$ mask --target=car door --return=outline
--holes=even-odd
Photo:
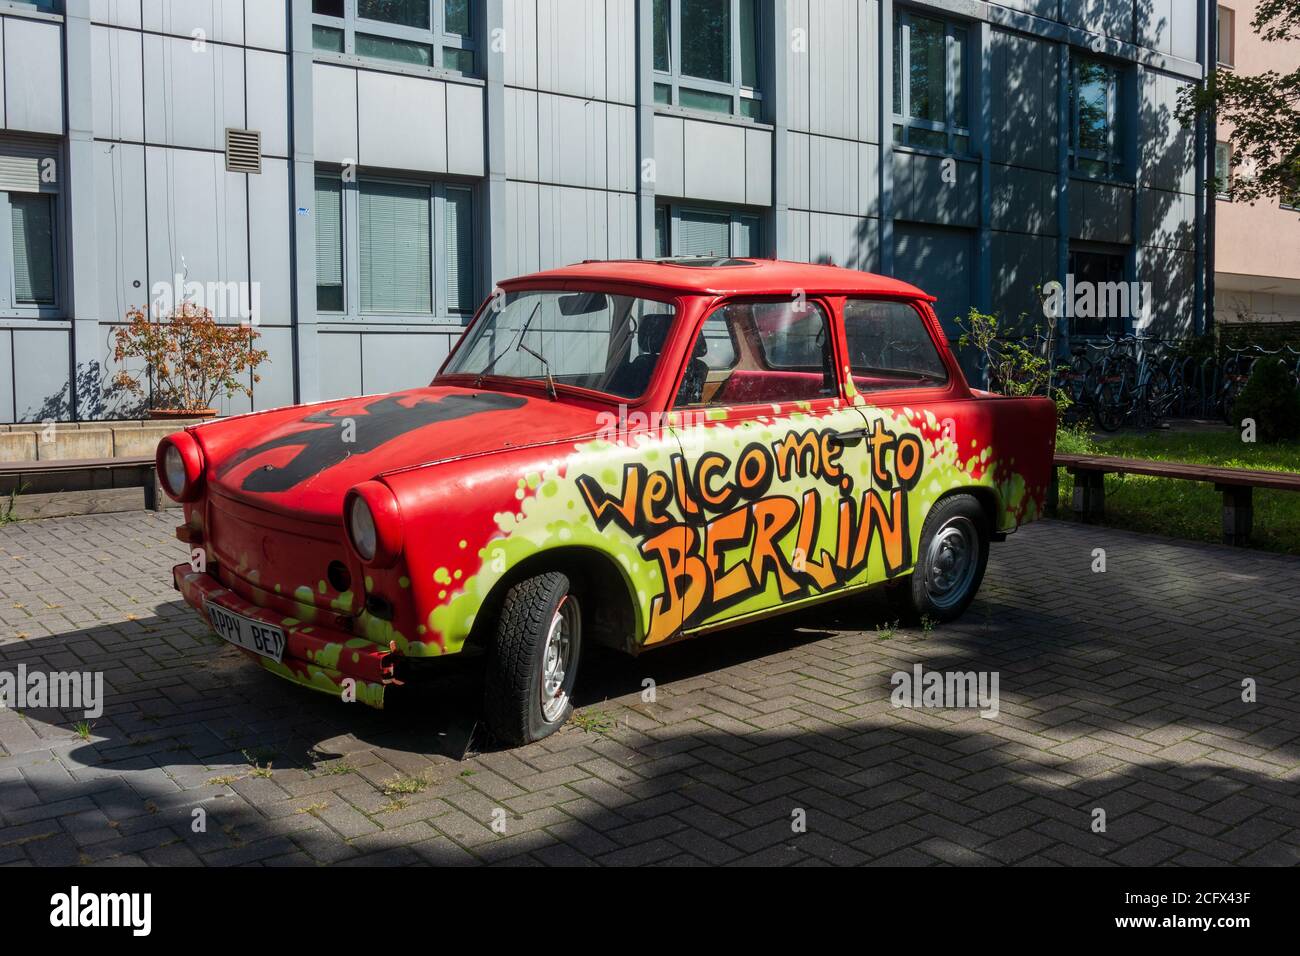
[[[840,344],[826,300],[731,299],[716,306],[701,324],[681,377],[669,424],[682,449],[673,471],[686,518],[686,559],[679,593],[686,596],[683,626],[688,631],[754,615],[859,583],[866,577],[851,570],[857,487],[868,473],[862,415],[847,402],[838,373]]]
[[[845,385],[865,427],[864,446],[870,480],[864,481],[857,513],[865,518],[849,564],[856,569],[865,565],[866,580],[873,584],[912,570],[925,517],[938,496],[966,477],[961,471],[955,441],[953,393],[956,376],[932,330],[933,312],[919,302],[851,297],[840,302],[847,374]]]

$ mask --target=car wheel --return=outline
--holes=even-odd
[[[549,572],[520,581],[508,591],[500,609],[494,639],[487,657],[485,679],[485,717],[489,728],[497,738],[508,745],[520,745],[543,739],[564,724],[572,711],[571,693],[576,682],[582,642],[582,614],[577,598],[571,593],[569,579],[559,572]]]
[[[953,620],[962,614],[978,592],[987,564],[990,535],[988,518],[978,501],[970,495],[958,494],[941,499],[931,510],[923,526],[917,563],[912,574],[893,585],[890,591],[891,601],[901,616],[912,622],[926,618],[940,622]]]

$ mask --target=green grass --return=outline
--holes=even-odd
[[[1263,444],[1242,442],[1239,431],[1228,427],[1178,426],[1170,430],[1093,435],[1076,431],[1059,431],[1057,450],[1063,453],[1095,454],[1265,470],[1300,472],[1300,443]],[[1195,482],[1130,475],[1108,475],[1105,480],[1105,524],[1131,530],[1199,541],[1220,542],[1222,537],[1221,496],[1210,483]],[[1254,522],[1252,548],[1300,555],[1300,492],[1254,490]],[[1074,484],[1068,473],[1061,471],[1061,517],[1071,518],[1070,503]]]

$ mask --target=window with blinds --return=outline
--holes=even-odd
[[[13,238],[13,271],[15,302],[20,305],[54,305],[56,301],[54,227],[54,196],[31,194],[11,194],[9,200]]]
[[[0,229],[8,229],[8,236],[0,235],[0,307],[16,315],[45,314],[59,303],[58,225],[59,147],[56,142],[37,137],[0,135]]]
[[[673,254],[681,256],[729,256],[731,247],[730,236],[730,217],[725,214],[713,214],[682,210],[676,231]]]
[[[342,184],[340,180],[322,176],[316,178],[316,233],[317,309],[323,312],[345,312],[343,289],[343,229]]]
[[[345,183],[336,171],[321,169],[315,179],[315,216],[317,311],[359,320],[371,315],[434,316],[458,322],[475,311],[479,301],[474,190],[469,186],[440,183],[368,179]]]
[[[433,311],[431,288],[431,189],[426,186],[362,180],[359,193],[359,229],[360,305],[362,313],[427,313]]]
[[[444,240],[444,259],[446,308],[449,313],[460,315],[472,314],[476,305],[474,292],[472,191],[468,188],[449,187],[445,189],[443,224]]]
[[[746,257],[763,255],[762,225],[760,216],[741,211],[685,209],[672,205],[661,205],[656,208],[655,221],[655,252],[657,257]]]

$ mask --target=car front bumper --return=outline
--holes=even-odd
[[[230,644],[271,673],[309,688],[345,699],[350,699],[381,709],[387,687],[394,683],[394,651],[338,630],[287,617],[247,601],[208,573],[196,571],[186,562],[173,567],[173,584],[188,604],[195,608],[210,625],[205,601],[210,600],[235,613],[284,630],[287,644],[280,662]]]

